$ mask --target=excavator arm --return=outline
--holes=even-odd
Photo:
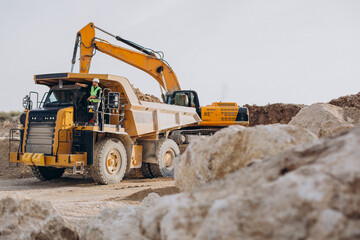
[[[77,33],[72,63],[75,63],[77,47],[80,43],[80,73],[88,73],[90,68],[91,60],[95,49],[110,56],[122,61],[135,67],[147,73],[157,80],[161,87],[165,89],[166,93],[170,93],[181,90],[176,74],[164,60],[157,57],[154,53],[149,51],[134,43],[121,38],[121,37],[110,34],[99,28],[95,27],[93,23],[89,23]],[[104,40],[95,37],[95,28],[96,28],[135,48],[141,52],[134,51],[118,46],[111,44]]]

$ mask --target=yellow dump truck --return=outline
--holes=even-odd
[[[74,173],[83,173],[88,170],[95,181],[101,184],[110,184],[120,182],[124,176],[134,168],[140,168],[151,175],[173,176],[173,159],[180,153],[178,145],[168,137],[172,131],[199,123],[200,119],[194,108],[141,101],[137,97],[127,78],[112,75],[79,73],[56,73],[52,74],[34,75],[35,83],[45,85],[50,88],[49,92],[45,95],[40,103],[36,103],[27,96],[24,100],[25,112],[20,116],[21,129],[12,129],[10,133],[10,148],[14,141],[19,141],[19,146],[17,151],[10,152],[10,164],[22,163],[30,166],[35,176],[41,180],[49,180],[61,177],[66,168],[71,168]],[[80,87],[74,83],[88,84],[95,78],[99,78],[103,93],[101,98],[102,108],[97,111],[89,109],[87,98],[91,95],[88,89]],[[92,124],[88,121],[94,113],[99,115],[99,124]],[[15,138],[16,132],[20,134],[20,140]],[[31,107],[37,105],[36,109]]]

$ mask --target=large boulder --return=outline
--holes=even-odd
[[[325,103],[316,103],[301,109],[299,113],[289,122],[289,125],[299,126],[307,129],[314,133],[320,137],[325,137],[335,135],[341,132],[350,128],[355,127],[353,123],[358,122],[359,110],[355,108],[347,108],[346,111],[342,108],[337,106]]]
[[[218,132],[211,137],[197,139],[189,144],[185,152],[175,161],[175,185],[183,191],[190,191],[197,187],[209,182],[222,178],[228,174],[246,166],[253,159],[263,159],[267,157],[272,156],[284,150],[299,144],[317,139],[316,135],[305,129],[293,126],[275,124],[277,125],[261,125],[249,128],[238,126],[231,126]]]
[[[0,199],[0,239],[22,239],[26,240],[31,239],[53,240],[70,239],[79,239],[77,232],[70,226],[64,220],[52,206],[49,202],[44,202],[33,200],[10,198],[12,197],[8,197]]]
[[[224,239],[282,239],[286,240],[299,239],[360,239],[360,128],[356,128],[348,132],[338,136],[296,146],[277,155],[260,162],[255,162],[246,167],[228,175],[223,179],[216,181],[197,189],[193,192],[184,192],[179,194],[163,197],[156,202],[154,206],[149,208],[137,207],[137,211],[123,210],[127,215],[115,214],[112,219],[106,219],[109,229],[115,229],[119,233],[118,238],[122,238],[121,232],[129,232],[129,224],[115,224],[118,218],[131,223],[133,235],[127,235],[128,239]]]

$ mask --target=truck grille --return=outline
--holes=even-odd
[[[54,133],[55,123],[53,122],[29,122],[27,133],[25,152],[34,153],[43,153],[48,155],[52,155],[52,150]]]

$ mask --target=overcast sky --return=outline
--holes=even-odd
[[[33,75],[45,73],[69,72],[74,42],[77,31],[90,22],[114,34],[133,41],[150,48],[163,51],[166,59],[175,71],[182,89],[197,90],[202,105],[210,104],[214,101],[236,101],[239,105],[248,104],[263,105],[276,102],[309,104],[317,102],[325,102],[343,95],[359,93],[360,86],[360,0],[241,0],[228,1],[194,0],[171,0],[73,1],[69,0],[55,1],[12,1],[1,0],[0,16],[1,44],[0,62],[1,78],[0,111],[22,110],[22,99],[29,91],[34,90],[44,93],[47,88],[34,85]],[[160,91],[157,82],[145,73],[122,62],[98,52],[93,58],[90,73],[107,73],[123,76],[144,92],[160,96]],[[97,35],[113,43],[123,46],[117,41],[97,32]],[[77,63],[75,70],[80,71]]]

